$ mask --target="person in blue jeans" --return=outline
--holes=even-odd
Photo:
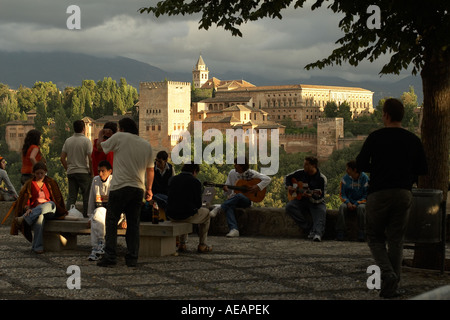
[[[314,157],[306,157],[304,161],[303,168],[285,176],[285,186],[288,192],[297,192],[301,185],[301,190],[298,191],[299,194],[286,204],[286,214],[293,218],[296,223],[302,228],[304,232],[308,233],[308,238],[316,242],[320,242],[325,231],[326,217],[326,207],[324,198],[326,191],[327,179],[320,171],[318,167],[318,160]],[[312,218],[312,224],[305,216],[309,213]]]
[[[229,237],[239,237],[239,230],[234,208],[246,208],[251,206],[252,201],[242,193],[237,193],[233,190],[230,190],[227,185],[235,186],[238,180],[244,180],[249,181],[255,179],[261,180],[260,182],[250,187],[249,192],[254,192],[261,191],[269,185],[271,178],[252,169],[249,169],[249,162],[247,156],[242,164],[238,163],[238,158],[234,158],[234,168],[229,173],[224,187],[223,188],[224,192],[228,194],[228,199],[221,205],[213,209],[210,213],[210,217],[215,217],[220,210],[225,211],[228,226],[230,231],[226,236]]]
[[[19,229],[32,244],[32,251],[39,254],[44,252],[43,231],[45,220],[60,218],[64,217],[67,213],[61,192],[55,180],[47,176],[47,168],[44,163],[38,162],[33,167],[33,178],[27,181],[21,189],[18,200],[15,204],[15,220],[11,227],[11,234],[18,234]],[[34,233],[34,237],[31,233],[32,229]]]

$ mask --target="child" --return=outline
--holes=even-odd
[[[104,254],[104,249],[103,251],[104,244],[105,228],[106,208],[108,200],[110,183],[112,178],[112,168],[110,163],[105,160],[101,160],[98,166],[98,176],[93,177],[90,193],[88,207],[88,214],[91,226],[91,237],[92,251],[88,258],[91,262],[99,259],[99,255]]]

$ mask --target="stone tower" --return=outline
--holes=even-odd
[[[150,142],[154,150],[155,154],[160,150],[164,150],[170,152],[172,148],[178,141],[182,132],[188,129],[190,118],[190,104],[191,84],[188,82],[166,81],[160,82],[140,82],[139,99],[138,105],[139,109],[139,135]]]
[[[319,118],[317,124],[317,157],[321,160],[326,160],[332,153],[332,152],[338,148],[338,141],[340,138],[344,138],[344,122],[343,118]]]
[[[195,88],[200,88],[203,84],[207,82],[209,78],[209,71],[201,55],[200,55],[198,60],[192,71],[193,77],[193,83]]]

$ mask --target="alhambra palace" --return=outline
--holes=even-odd
[[[327,159],[334,150],[339,150],[358,140],[363,141],[365,137],[344,138],[344,123],[342,118],[322,118],[326,102],[333,101],[339,105],[345,101],[350,105],[353,117],[356,117],[373,112],[373,92],[361,88],[297,84],[274,86],[256,86],[244,80],[221,80],[214,77],[209,78],[209,71],[201,55],[192,70],[192,82],[165,81],[157,82],[141,82],[139,88],[139,100],[136,105],[139,111],[139,135],[149,141],[156,152],[163,150],[170,152],[179,141],[184,131],[193,129],[194,121],[202,121],[202,130],[217,129],[225,133],[226,129],[254,130],[257,135],[260,129],[267,129],[267,135],[271,137],[271,130],[279,130],[279,144],[288,152],[310,151],[320,159]],[[6,124],[6,141],[11,151],[20,152],[26,132],[34,127],[35,111],[29,111],[27,121],[13,121]],[[86,135],[93,141],[106,122],[119,120],[122,116],[113,115],[94,120],[88,117],[83,118],[86,124]],[[311,126],[317,123],[317,134],[285,135],[285,127],[280,123],[286,119],[291,119],[296,126]],[[191,87],[214,90],[213,97],[191,103]]]

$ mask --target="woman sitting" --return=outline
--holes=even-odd
[[[26,181],[20,192],[15,208],[15,217],[14,222],[11,227],[11,234],[17,235],[19,230],[23,233],[26,238],[32,243],[32,251],[38,253],[44,253],[43,240],[43,229],[45,220],[52,219],[62,218],[67,215],[62,194],[56,181],[47,176],[47,168],[44,163],[38,162],[33,167],[33,176],[31,180]],[[32,227],[34,234],[34,239],[31,232]]]

